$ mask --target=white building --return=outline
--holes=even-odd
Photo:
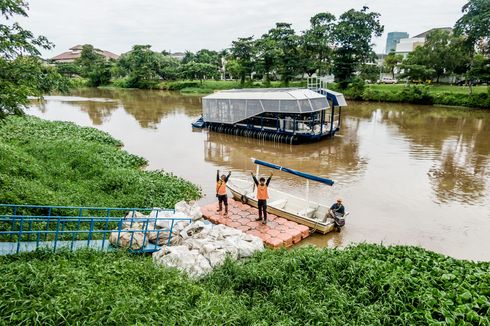
[[[447,27],[441,28],[434,28],[430,30],[424,32],[413,37],[409,38],[400,39],[396,47],[395,53],[402,54],[405,58],[411,52],[413,52],[417,47],[425,44],[425,40],[428,34],[433,31],[438,30],[442,30],[447,31],[451,33],[453,28]]]

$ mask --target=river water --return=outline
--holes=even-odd
[[[458,258],[490,261],[490,111],[469,111],[410,105],[349,102],[349,107],[343,110],[342,129],[335,138],[308,145],[287,145],[192,129],[190,123],[201,115],[201,98],[197,96],[184,96],[174,93],[158,91],[88,89],[74,92],[72,96],[48,96],[43,103],[34,103],[27,113],[47,119],[71,121],[83,126],[92,126],[105,131],[124,142],[126,151],[145,157],[149,162],[148,169],[163,169],[185,178],[201,186],[205,196],[200,202],[204,204],[215,200],[214,193],[216,170],[233,171],[233,177],[246,177],[256,168],[249,159],[253,157],[333,179],[336,184],[332,187],[310,183],[310,199],[327,204],[332,204],[337,196],[341,196],[350,215],[341,234],[314,235],[302,243],[333,247],[360,242],[415,245]],[[304,196],[305,183],[302,179],[277,171],[270,186]],[[264,168],[261,172],[270,172]]]

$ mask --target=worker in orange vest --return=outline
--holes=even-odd
[[[217,179],[216,190],[216,196],[218,199],[219,208],[218,208],[217,212],[221,212],[222,210],[222,205],[224,202],[225,209],[225,213],[223,214],[227,215],[228,213],[228,206],[227,193],[226,184],[231,174],[231,170],[226,177],[223,173],[223,175],[219,176],[219,170],[217,170],[217,174],[216,179]]]
[[[256,178],[253,173],[252,171],[251,173],[254,181],[257,188],[257,197],[258,203],[259,217],[255,220],[258,221],[262,221],[263,225],[267,223],[267,207],[268,191],[268,187],[270,182],[273,175],[272,171],[267,181],[264,177],[261,177],[258,182]],[[263,215],[263,220],[262,217],[262,213]]]

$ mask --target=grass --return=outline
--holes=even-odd
[[[430,92],[435,94],[449,92],[455,94],[462,94],[466,95],[469,94],[469,87],[465,86],[448,85],[444,85],[427,85]],[[374,90],[381,90],[394,92],[403,90],[403,88],[407,85],[403,84],[373,84],[365,86]],[[472,90],[474,94],[487,93],[487,86],[473,86]]]
[[[11,117],[0,124],[0,203],[40,205],[62,205],[114,207],[173,207],[177,201],[196,199],[200,197],[200,190],[189,182],[162,171],[144,171],[143,168],[147,163],[145,159],[128,153],[120,148],[123,144],[106,133],[93,128],[82,128],[72,123],[62,122],[52,122],[33,117]]]
[[[55,325],[66,324],[89,325],[143,325],[154,324],[177,325],[401,325],[458,324],[488,325],[490,312],[490,264],[461,261],[413,247],[386,247],[364,244],[342,250],[307,248],[262,252],[245,262],[227,262],[204,279],[192,280],[172,269],[155,266],[149,257],[134,256],[122,252],[104,253],[85,250],[72,253],[66,252],[55,254],[43,252],[0,257],[0,325]]]

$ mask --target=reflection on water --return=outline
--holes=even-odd
[[[352,103],[344,112],[341,134],[337,137],[317,143],[293,146],[204,131],[192,130],[189,124],[201,114],[201,101],[199,96],[182,96],[171,92],[130,90],[79,90],[71,96],[48,97],[44,103],[34,103],[30,113],[48,119],[70,120],[84,126],[93,126],[106,131],[124,142],[126,150],[147,158],[151,169],[163,169],[184,177],[200,185],[206,195],[202,202],[206,203],[214,200],[214,176],[217,169],[234,171],[233,177],[249,177],[248,172],[255,169],[249,158],[254,157],[304,171],[331,178],[337,183],[332,187],[311,183],[311,199],[329,204],[338,196],[344,196],[347,208],[351,211],[346,227],[341,234],[315,235],[304,243],[334,247],[362,241],[418,245],[457,257],[490,261],[490,132],[490,112],[467,111],[407,105]],[[277,171],[271,185],[304,196],[305,181]]]

